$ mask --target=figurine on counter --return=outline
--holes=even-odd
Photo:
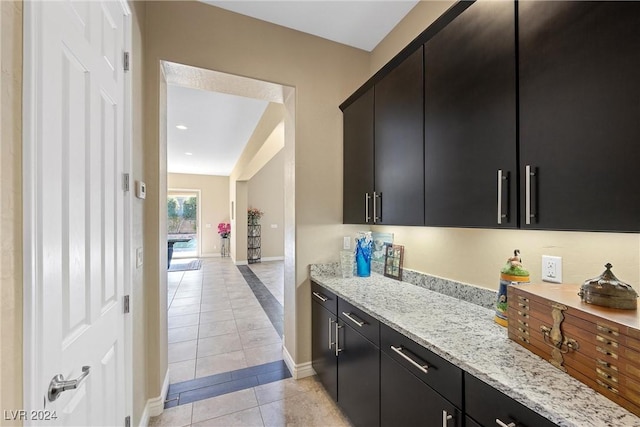
[[[519,249],[515,249],[513,256],[508,258],[505,266],[501,269],[500,276],[500,285],[497,298],[495,314],[495,322],[503,326],[508,326],[508,320],[507,315],[508,311],[507,290],[507,286],[514,284],[521,284],[529,282],[529,272],[523,267]]]

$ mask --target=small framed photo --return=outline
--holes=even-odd
[[[397,280],[402,280],[403,255],[404,251],[404,246],[391,244],[388,244],[385,253],[384,275],[388,277],[393,278]]]

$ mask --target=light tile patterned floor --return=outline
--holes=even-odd
[[[168,323],[170,384],[282,360],[282,342],[281,338],[242,274],[229,258],[205,258],[200,271],[168,272]],[[162,415],[151,419],[150,426],[340,426],[350,425],[315,377],[298,380],[290,378],[166,409]],[[252,271],[279,303],[283,305],[283,261],[273,261],[249,265]]]

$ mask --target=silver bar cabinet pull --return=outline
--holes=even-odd
[[[340,325],[339,325],[338,321],[335,321],[335,356],[338,357],[340,352],[344,351],[343,350],[339,348],[339,329],[343,327]]]
[[[503,422],[499,419],[496,419],[496,424],[501,427],[517,427],[517,425],[513,422],[509,422],[511,423],[507,424]]]
[[[381,216],[378,216],[376,199],[379,199],[381,202],[381,193],[378,193],[374,192],[373,195],[373,215],[374,213],[373,220],[374,224],[379,222],[380,220],[381,222]]]
[[[502,171],[500,168],[497,172],[497,224],[502,224],[502,182],[503,176]]]
[[[323,302],[326,302],[328,299],[320,294],[314,291],[315,292],[312,292],[315,297],[316,297]]]
[[[532,172],[532,169],[530,165],[526,165],[525,170],[525,223],[530,226],[531,222],[531,218],[535,215],[532,215],[531,202],[531,196],[532,198],[531,189],[531,180],[532,176],[535,176],[535,172]]]
[[[331,350],[334,343],[332,340],[332,323],[334,323],[333,319],[330,316],[328,319],[329,323],[328,334],[328,349]]]
[[[370,197],[369,193],[365,193],[365,223],[370,223],[368,222],[372,219],[371,218],[369,214],[369,203],[371,199],[371,195]]]
[[[49,402],[53,402],[58,398],[61,393],[68,390],[77,389],[88,375],[89,375],[90,371],[90,366],[83,366],[81,375],[75,379],[71,380],[64,380],[64,376],[62,374],[58,374],[52,378],[49,386],[48,393],[48,398]]]
[[[507,218],[508,214],[502,213],[502,199],[504,183],[509,179],[509,172],[503,174],[502,169],[498,169],[498,225],[502,224],[502,220]]]
[[[358,326],[361,327],[365,325],[365,322],[358,320],[354,317],[351,316],[353,316],[352,313],[342,312],[343,315],[353,322]]]
[[[453,415],[449,414],[448,413],[446,410],[443,410],[442,413],[442,427],[447,427],[448,421],[452,419],[453,419]]]
[[[391,349],[402,357],[418,369],[427,375],[429,366],[427,363],[420,364],[408,356],[403,352],[403,348],[402,346],[398,347],[391,345]]]

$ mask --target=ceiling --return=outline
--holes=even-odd
[[[372,51],[378,44],[418,2],[418,0],[288,0],[282,1],[260,0],[256,1],[248,0],[244,1],[232,0],[201,0],[205,3],[241,14],[286,27],[368,51]]]
[[[268,104],[267,100],[255,99],[245,92],[242,97],[211,86],[201,79],[194,85],[168,82],[167,105],[168,172],[173,173],[183,173],[228,176],[239,158]],[[313,0],[259,1],[223,1],[209,0],[204,2],[214,6],[368,51],[372,50],[418,2],[417,0],[344,0],[322,1]],[[192,72],[181,68],[176,74]],[[176,125],[184,125],[188,129],[180,130]]]

